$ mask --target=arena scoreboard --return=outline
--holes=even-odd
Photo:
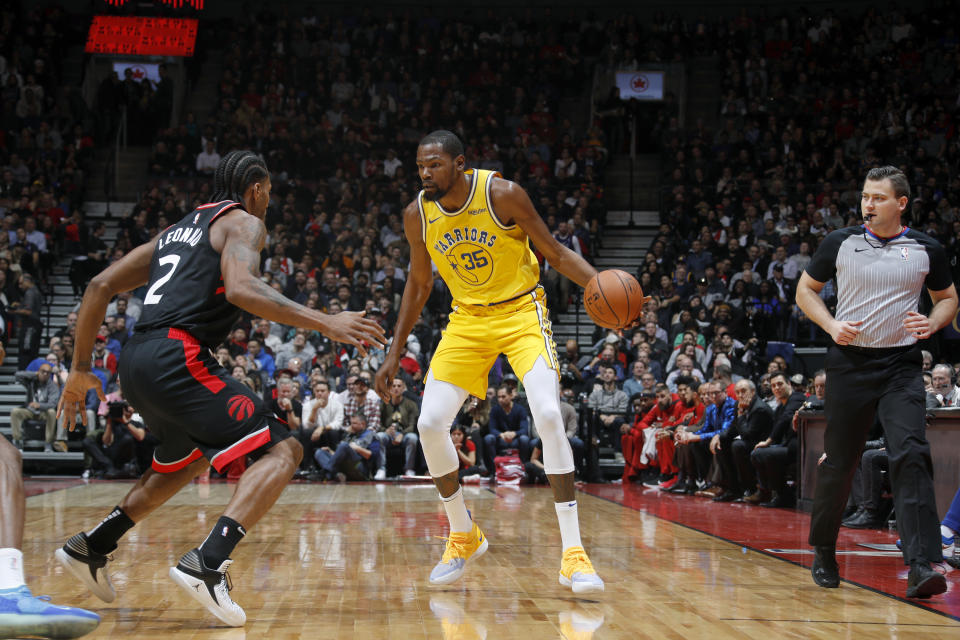
[[[133,17],[97,15],[93,19],[89,31],[85,49],[87,53],[113,55],[165,56],[191,57],[194,53],[199,20],[184,18]]]

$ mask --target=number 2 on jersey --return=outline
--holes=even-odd
[[[160,265],[170,265],[170,270],[153,284],[149,289],[144,299],[144,305],[159,304],[163,294],[156,294],[157,290],[169,281],[177,267],[180,260],[180,256],[176,254],[173,254],[161,257],[158,261]]]

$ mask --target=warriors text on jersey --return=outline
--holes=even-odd
[[[496,214],[492,206],[491,189],[494,178],[501,174],[492,171],[469,169],[465,174],[471,178],[470,193],[464,205],[456,211],[447,211],[437,202],[425,199],[422,190],[418,197],[423,240],[438,271],[450,290],[455,304],[487,305],[504,301],[534,289],[539,279],[539,264],[529,244],[528,235],[517,225],[505,225]]]
[[[140,332],[169,327],[181,329],[192,335],[203,345],[212,347],[224,340],[240,314],[240,310],[227,301],[220,266],[220,254],[215,251],[210,242],[210,227],[219,216],[241,205],[236,202],[229,200],[203,205],[163,232],[158,239],[151,262],[148,289],[144,299],[142,316],[134,331]]]

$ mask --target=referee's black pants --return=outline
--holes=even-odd
[[[868,433],[877,414],[885,432],[898,529],[901,539],[905,563],[942,561],[939,523],[934,494],[930,448],[925,435],[925,397],[921,374],[921,354],[918,346],[888,349],[864,349],[832,345],[825,360],[827,376],[825,406],[827,423],[824,439],[826,458],[818,468],[809,542],[813,546],[835,546],[842,516],[853,479]]]

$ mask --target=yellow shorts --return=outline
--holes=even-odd
[[[558,359],[542,287],[538,287],[516,300],[491,306],[460,305],[455,308],[429,366],[435,379],[453,384],[480,398],[485,397],[488,384],[488,373],[500,353],[504,353],[520,381],[532,369],[537,359],[542,356],[548,367],[558,372]]]

